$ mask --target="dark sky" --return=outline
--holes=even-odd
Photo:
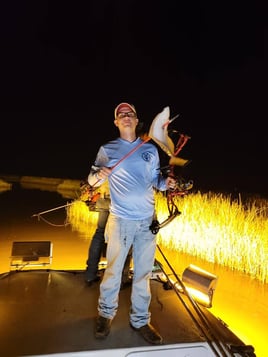
[[[166,106],[170,106],[171,116],[181,114],[172,124],[172,129],[192,136],[180,155],[193,161],[182,172],[186,179],[193,179],[196,189],[205,189],[268,194],[267,183],[267,137],[266,133],[267,105],[267,1],[160,1],[156,0],[132,1],[31,1],[16,0],[2,2],[0,11],[1,45],[1,162],[0,173],[9,174],[63,177],[82,179],[86,177],[100,145],[118,135],[113,123],[113,108],[123,100],[135,104],[141,122],[148,128],[154,117]]]

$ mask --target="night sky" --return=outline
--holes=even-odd
[[[153,119],[166,106],[170,106],[171,116],[181,114],[169,127],[175,131],[189,135],[191,138],[179,155],[191,159],[191,163],[180,172],[186,180],[193,179],[195,189],[231,192],[250,192],[268,196],[267,151],[267,87],[268,41],[266,1],[160,1],[156,0],[132,1],[31,1],[16,0],[2,2],[0,11],[1,43],[1,161],[0,174],[26,175],[82,179],[86,177],[100,145],[119,135],[113,123],[113,112],[116,105],[122,101],[134,103],[144,130],[148,130]],[[172,137],[175,142],[179,139],[175,132]],[[166,159],[161,152],[161,161]]]

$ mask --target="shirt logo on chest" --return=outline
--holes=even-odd
[[[150,152],[144,152],[143,154],[142,152],[142,157],[144,161],[148,162],[151,161],[151,156]]]

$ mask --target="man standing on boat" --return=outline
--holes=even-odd
[[[91,186],[99,186],[108,178],[111,199],[110,212],[105,231],[107,243],[107,266],[100,287],[100,294],[98,302],[98,314],[95,332],[96,338],[104,338],[109,334],[112,321],[118,311],[119,294],[122,270],[131,245],[132,250],[134,270],[131,295],[130,326],[141,334],[145,340],[152,344],[162,344],[162,337],[150,323],[151,315],[149,308],[151,299],[150,278],[154,263],[156,244],[156,237],[149,228],[154,218],[155,209],[154,194],[154,189],[162,191],[175,187],[177,181],[170,177],[164,178],[161,174],[159,157],[157,147],[148,141],[144,141],[136,135],[136,128],[139,122],[135,107],[128,103],[120,103],[114,110],[114,123],[119,129],[120,137],[100,147],[94,164],[91,168],[88,181]]]

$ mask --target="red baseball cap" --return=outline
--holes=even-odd
[[[115,118],[117,117],[118,113],[119,112],[123,110],[126,111],[130,111],[135,113],[136,114],[137,114],[134,105],[124,102],[121,103],[115,108],[114,113]]]

